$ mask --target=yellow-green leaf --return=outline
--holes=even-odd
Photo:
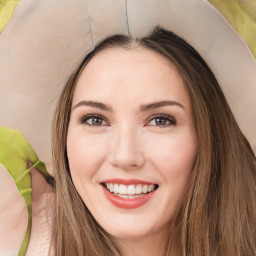
[[[256,0],[209,0],[210,3],[216,7],[232,26],[240,35],[246,43],[252,52],[256,59]]]
[[[32,189],[30,171],[32,168],[36,168],[38,170],[46,177],[50,176],[47,171],[44,163],[40,161],[34,150],[30,144],[23,136],[19,131],[4,127],[0,127],[0,162],[8,171],[14,180],[20,194],[24,199],[26,203],[28,211],[28,223],[26,233],[19,252],[19,256],[25,255],[29,243],[31,228],[32,219],[31,200]],[[28,163],[30,163],[32,167],[28,168]]]
[[[18,4],[20,0],[0,0],[0,33],[2,32],[12,17],[15,9]]]

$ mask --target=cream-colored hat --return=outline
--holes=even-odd
[[[30,141],[41,160],[45,162],[50,172],[52,171],[51,156],[51,124],[56,103],[64,84],[71,72],[85,54],[92,50],[95,44],[107,36],[118,33],[127,34],[138,37],[144,36],[151,32],[155,26],[159,25],[166,29],[171,30],[186,40],[199,51],[215,74],[242,130],[249,140],[255,151],[256,148],[256,62],[248,48],[238,35],[223,18],[216,9],[205,0],[78,0],[74,1],[66,0],[26,0],[19,3],[10,22],[0,36],[0,125],[18,129]]]

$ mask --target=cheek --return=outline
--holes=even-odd
[[[197,140],[196,136],[194,132],[189,132],[181,135],[177,134],[171,134],[160,136],[157,138],[152,138],[152,144],[154,140],[153,147],[146,146],[151,149],[147,151],[149,160],[150,158],[152,163],[155,167],[162,175],[163,179],[177,182],[187,180],[187,178],[190,174],[193,168],[195,160],[197,153]],[[150,138],[146,141],[150,142]]]
[[[69,163],[70,170],[73,180],[77,178],[81,178],[82,175],[86,177],[91,176],[98,170],[104,159],[106,154],[106,144],[103,137],[98,135],[89,134],[83,133],[75,133],[69,132],[67,139],[67,151]]]
[[[189,133],[182,136],[171,135],[163,136],[161,138],[155,139],[154,147],[151,147],[149,159],[150,159],[151,163],[160,175],[162,180],[161,185],[162,197],[162,201],[167,203],[164,206],[164,211],[166,212],[166,216],[167,220],[170,216],[172,216],[177,208],[183,194],[185,190],[190,176],[193,169],[197,153],[197,139],[195,135]]]

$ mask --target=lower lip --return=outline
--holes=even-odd
[[[110,192],[103,186],[103,190],[107,199],[115,206],[119,208],[128,209],[134,209],[139,207],[143,205],[149,201],[153,196],[155,194],[156,190],[153,191],[149,193],[144,196],[139,197],[131,199],[127,199],[119,197],[115,195]]]

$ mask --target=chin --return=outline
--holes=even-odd
[[[147,235],[147,232],[143,231],[139,230],[141,231],[136,230],[135,232],[135,230],[131,230],[131,228],[130,228],[126,230],[112,230],[108,233],[112,236],[119,239],[133,239],[143,237]]]
[[[113,237],[119,239],[133,239],[146,237],[151,235],[157,233],[157,229],[152,226],[152,222],[150,223],[140,223],[140,225],[138,221],[132,221],[130,222],[126,220],[121,223],[111,222],[112,221],[108,222],[113,224],[112,225],[108,225],[104,227],[103,228]]]

